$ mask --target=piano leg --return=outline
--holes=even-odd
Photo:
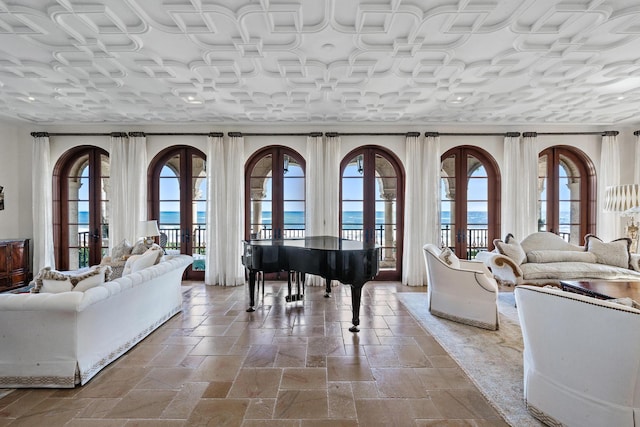
[[[250,307],[245,311],[250,312],[254,312],[255,310],[255,294],[256,274],[256,270],[251,270],[250,268],[249,273],[249,285],[250,303]]]
[[[353,326],[348,331],[355,332],[359,332],[358,326],[360,322],[359,321],[359,313],[360,309],[361,297],[362,288],[364,284],[351,284],[352,298],[352,322]]]
[[[330,298],[331,296],[331,279],[328,279],[328,278],[324,280],[326,280],[325,291],[324,297],[326,298]]]

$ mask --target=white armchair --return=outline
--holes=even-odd
[[[553,288],[544,288],[533,286],[519,286],[514,290],[523,334],[524,348],[524,398],[530,413],[546,424],[587,427],[592,426],[640,426],[640,310],[603,300],[599,300]]]
[[[498,307],[497,309],[498,288],[497,283],[488,269],[482,262],[460,260],[449,252],[444,253],[436,246],[432,244],[425,244],[423,249],[428,278],[429,312],[433,315],[466,324],[496,331],[499,327]]]

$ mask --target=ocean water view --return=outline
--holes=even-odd
[[[161,228],[179,228],[180,220],[180,212],[176,211],[164,211],[160,213],[159,224]],[[304,211],[289,211],[285,212],[284,221],[288,226],[287,228],[298,229],[304,229]],[[360,228],[363,221],[362,218],[362,212],[358,211],[345,211],[342,215],[342,221],[346,228]],[[468,212],[469,226],[476,225],[480,227],[487,225],[487,213],[482,211]],[[78,212],[78,224],[89,224],[89,217],[88,212]],[[262,223],[269,225],[272,223],[272,212],[265,210],[262,214]],[[444,210],[441,214],[441,223],[446,224],[450,224],[450,212]],[[206,224],[206,217],[205,212],[201,211],[197,213],[197,223],[202,224]],[[385,222],[383,211],[376,211],[376,224],[384,224]]]

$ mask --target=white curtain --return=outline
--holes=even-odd
[[[620,181],[620,176],[619,171],[620,163],[619,146],[616,135],[612,132],[607,132],[602,138],[600,165],[600,175],[598,179],[598,201],[597,224],[597,235],[605,241],[609,241],[618,238],[623,235],[620,224],[620,219],[617,213],[604,211],[605,203],[605,195],[607,186],[619,185]]]
[[[141,222],[147,219],[147,197],[146,193],[147,175],[147,160],[146,137],[142,135],[128,137],[121,135],[111,136],[110,147],[110,187],[109,239],[110,249],[117,245],[125,238],[132,243],[145,235]]]
[[[640,132],[636,133],[635,134],[636,137],[635,142],[635,147],[634,168],[634,181],[632,181],[636,184],[640,184]]]
[[[538,227],[537,221],[538,217],[538,209],[537,205],[538,201],[538,157],[537,134],[525,134],[521,141],[521,156],[522,160],[521,173],[521,192],[520,196],[521,204],[520,206],[521,210],[518,214],[521,222],[518,227],[521,234],[521,239],[537,231]]]
[[[241,262],[244,219],[244,139],[240,136],[234,136],[225,142],[222,136],[209,136],[207,154],[207,225],[206,237],[207,247],[205,277],[205,284],[210,285],[235,286],[244,284],[244,270]]]
[[[520,150],[519,137],[504,136],[504,151],[503,180],[504,184],[501,204],[502,210],[502,227],[501,236],[505,236],[508,233],[513,233],[517,240],[522,240],[525,236],[520,235],[517,230],[518,226],[518,222],[516,213],[518,202],[518,180],[520,157]]]
[[[537,230],[537,190],[538,168],[537,136],[526,136],[521,140],[519,136],[504,136],[504,184],[502,198],[502,237],[511,232],[519,241]]]
[[[34,275],[44,267],[49,266],[55,269],[55,261],[53,239],[53,218],[52,195],[52,169],[50,163],[50,141],[47,135],[38,134],[34,138],[32,154],[32,210],[33,232],[33,263]]]
[[[441,169],[439,136],[427,136],[424,142],[420,141],[418,136],[406,136],[406,158],[405,162],[406,176],[406,186],[402,283],[411,286],[423,286],[427,284],[427,275],[422,250],[425,243],[441,244],[440,219],[440,181]]]
[[[339,236],[339,210],[340,202],[339,198],[340,178],[340,150],[341,140],[339,136],[322,138],[321,136],[308,136],[307,141],[305,184],[306,189],[305,226],[307,236],[322,235]],[[324,286],[326,281],[318,276],[308,275],[305,282],[309,286]],[[333,282],[334,287],[339,282]]]

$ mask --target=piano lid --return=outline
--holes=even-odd
[[[378,248],[379,246],[371,242],[367,243],[359,241],[340,238],[333,236],[310,236],[303,238],[279,239],[251,240],[247,243],[253,246],[285,246],[311,250],[344,251],[354,251],[369,250]]]

